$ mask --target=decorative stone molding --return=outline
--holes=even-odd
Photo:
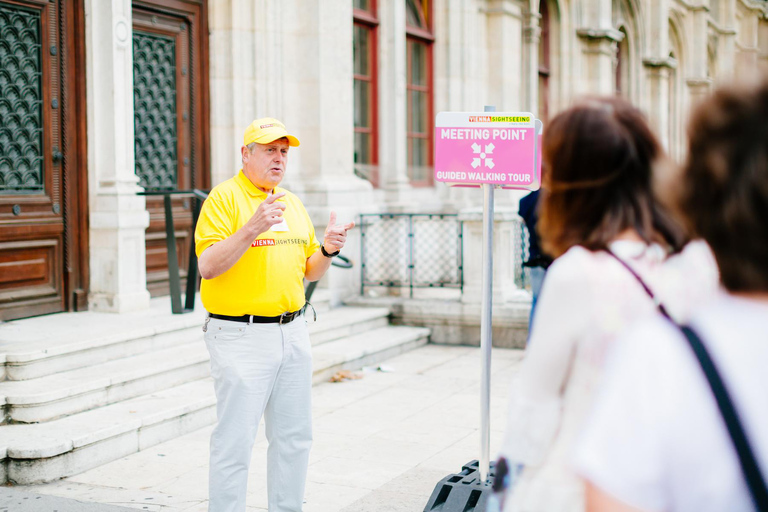
[[[657,58],[643,58],[643,65],[648,68],[659,68],[678,69],[678,60],[673,58],[669,57],[661,59]]]
[[[613,28],[607,29],[601,29],[581,28],[576,30],[576,34],[581,38],[587,40],[594,41],[607,40],[613,42],[621,42],[624,36],[622,32]]]
[[[768,19],[768,6],[765,1],[751,0],[739,0],[743,7],[754,12],[762,12]]]
[[[720,35],[737,35],[737,30],[732,27],[724,27],[714,20],[710,18],[708,21],[708,28],[714,32]]]
[[[501,15],[510,16],[519,19],[523,19],[523,12],[519,4],[511,0],[488,0],[487,7],[480,7],[480,12],[489,16],[494,15]]]

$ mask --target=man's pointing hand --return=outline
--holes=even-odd
[[[325,231],[323,245],[327,253],[334,253],[340,250],[344,247],[346,239],[347,231],[355,227],[355,223],[351,222],[344,225],[336,225],[336,215],[335,211],[331,211],[328,226]]]

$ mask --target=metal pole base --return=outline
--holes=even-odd
[[[478,460],[473,460],[462,466],[461,472],[449,475],[442,479],[436,486],[423,512],[477,512],[486,511],[488,502],[493,492],[492,487],[495,477],[495,463],[491,462],[488,477],[485,481],[481,480]]]

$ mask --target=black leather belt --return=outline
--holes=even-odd
[[[208,313],[211,318],[212,318],[230,321],[249,323],[273,323],[286,324],[298,318],[303,312],[304,308],[293,312],[287,312],[280,315],[269,317],[252,315],[232,316]]]

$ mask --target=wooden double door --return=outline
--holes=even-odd
[[[87,247],[87,175],[85,167],[85,93],[84,50],[81,35],[84,27],[82,0],[0,0],[0,321],[67,310],[79,310],[87,307],[88,272]]]
[[[86,310],[89,283],[86,109],[84,0],[0,0],[0,321],[63,311]],[[146,190],[182,190],[209,187],[207,0],[137,0],[133,3],[134,109],[136,172]],[[162,198],[147,197],[151,223],[146,235],[148,289],[155,295],[167,293],[168,281],[164,212]],[[190,197],[173,200],[177,250],[182,268],[186,267],[191,238],[192,206]]]
[[[171,191],[209,188],[208,48],[207,35],[207,6],[204,0],[137,0],[133,2],[133,52],[135,159],[140,185],[148,191]],[[150,225],[146,233],[146,258],[147,286],[152,296],[168,294],[167,248],[163,197],[148,195],[146,204],[150,215]],[[186,278],[189,250],[193,241],[192,224],[193,198],[181,197],[172,200],[176,247],[182,279]]]

